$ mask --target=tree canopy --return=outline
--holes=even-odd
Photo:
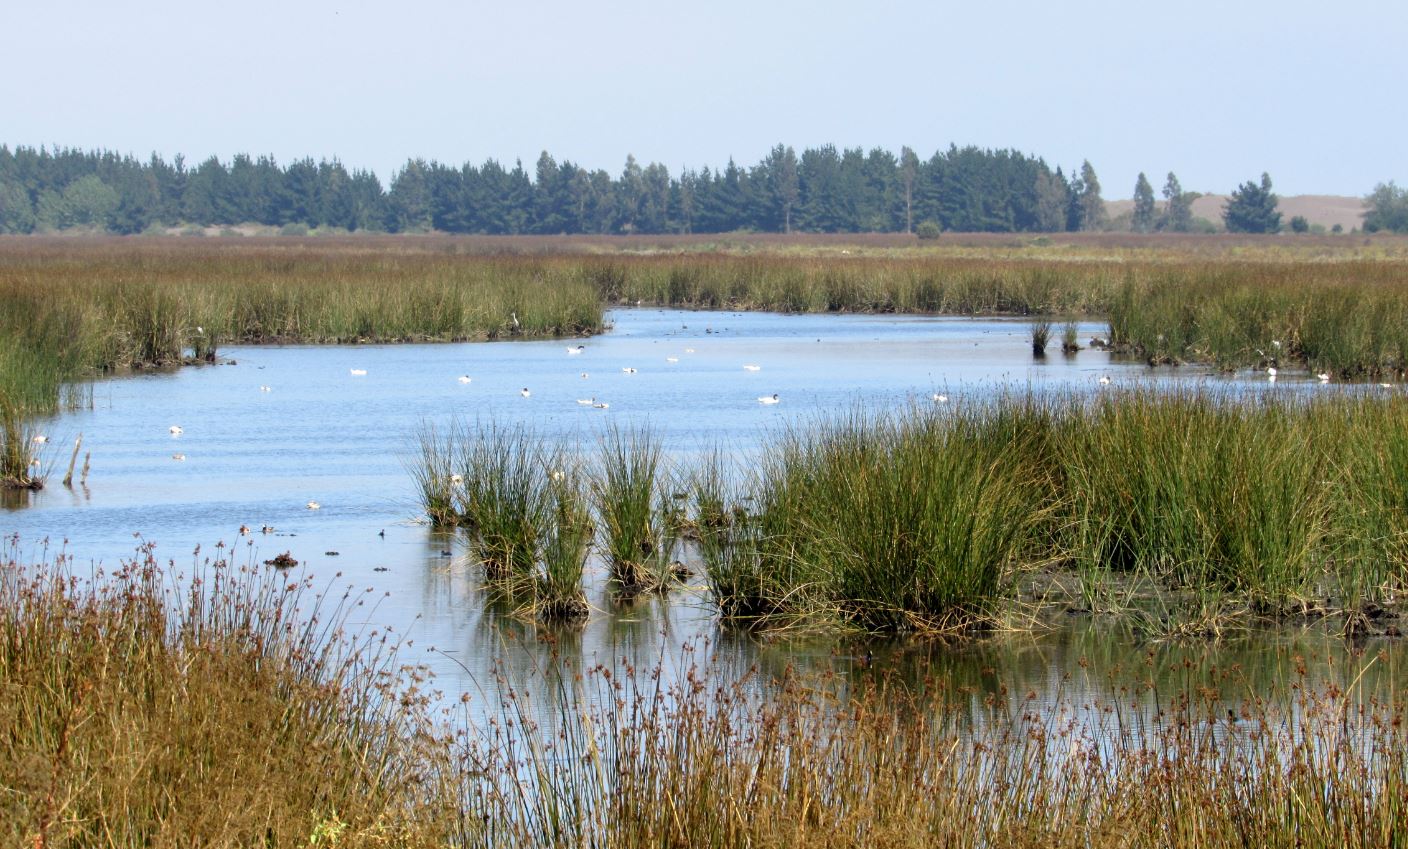
[[[1278,198],[1272,191],[1272,183],[1268,174],[1263,173],[1259,184],[1249,181],[1233,191],[1224,210],[1224,223],[1228,232],[1241,233],[1275,233],[1281,229],[1281,213],[1277,210]]]
[[[1398,188],[1392,180],[1387,183],[1377,185],[1372,193],[1365,198],[1367,211],[1364,221],[1364,229],[1368,232],[1376,232],[1382,230],[1408,234],[1408,189]]]

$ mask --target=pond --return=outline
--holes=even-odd
[[[53,472],[48,488],[6,504],[0,527],[31,561],[62,548],[80,564],[116,564],[145,539],[180,570],[215,554],[217,542],[233,548],[236,562],[260,562],[288,551],[321,587],[353,586],[379,600],[363,620],[413,637],[407,659],[428,663],[448,694],[484,688],[497,668],[532,677],[552,650],[589,663],[623,661],[641,667],[682,664],[682,647],[707,645],[720,668],[780,670],[790,664],[868,676],[887,668],[915,680],[967,681],[977,692],[1049,702],[1102,696],[1148,677],[1150,666],[1223,672],[1231,701],[1290,678],[1290,668],[1310,658],[1313,676],[1344,686],[1380,647],[1388,652],[1362,683],[1395,680],[1396,642],[1355,647],[1321,631],[1288,629],[1221,644],[1145,645],[1126,632],[1074,617],[1069,628],[952,646],[894,644],[851,646],[816,640],[757,640],[721,631],[700,580],[667,596],[620,608],[610,598],[598,560],[588,563],[588,595],[594,611],[584,628],[543,643],[539,629],[497,612],[479,589],[479,577],[455,535],[434,531],[422,518],[408,466],[423,428],[459,419],[525,423],[591,449],[607,423],[650,423],[674,459],[684,462],[716,446],[747,456],[781,426],[852,409],[889,410],[945,396],[951,404],[1005,392],[1088,393],[1102,391],[1102,375],[1114,385],[1198,382],[1265,388],[1264,375],[1221,376],[1193,367],[1153,370],[1097,350],[1032,358],[1027,322],[1013,319],[704,312],[635,309],[612,312],[610,332],[592,339],[445,345],[232,347],[221,352],[231,363],[127,376],[96,383],[93,407],[42,422]],[[59,486],[74,437],[81,433],[92,464],[86,486]],[[1317,391],[1314,378],[1283,374],[1274,391]],[[1084,324],[1079,339],[1105,334],[1104,325]]]

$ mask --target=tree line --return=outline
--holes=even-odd
[[[660,163],[641,164],[630,155],[618,176],[542,153],[531,172],[518,161],[510,168],[494,160],[460,166],[420,159],[408,160],[385,187],[372,171],[346,168],[339,160],[300,159],[282,166],[271,156],[236,155],[227,163],[213,156],[192,167],[179,154],[170,163],[154,153],[147,161],[106,151],[0,146],[0,234],[83,228],[126,234],[186,224],[205,226],[256,225],[378,231],[504,234],[799,232],[1044,232],[1106,229],[1110,224],[1096,171],[1087,160],[1069,176],[1039,158],[1014,151],[951,146],[923,160],[907,146],[897,156],[883,149],[820,147],[796,151],[779,143],[756,165],[682,170],[675,175]],[[1197,229],[1190,206],[1197,193],[1185,192],[1170,172],[1157,205],[1150,182],[1140,173],[1131,226],[1136,231]],[[1248,232],[1274,232],[1280,225],[1268,176],[1261,187],[1252,182],[1240,187],[1228,209],[1237,208],[1239,195],[1250,190],[1249,203],[1272,206],[1249,219]],[[1244,219],[1233,217],[1226,225],[1235,230]]]

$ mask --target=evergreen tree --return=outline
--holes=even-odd
[[[1087,159],[1082,164],[1079,180],[1079,189],[1073,193],[1077,209],[1077,230],[1094,231],[1104,229],[1107,224],[1107,215],[1101,193],[1101,187],[1093,167]]]
[[[1044,169],[1037,172],[1035,189],[1036,199],[1036,229],[1041,232],[1056,232],[1066,230],[1067,210],[1070,204],[1070,189],[1059,166],[1054,174]]]
[[[1189,232],[1192,227],[1192,197],[1183,191],[1177,177],[1173,172],[1169,172],[1162,194],[1166,201],[1166,207],[1159,228],[1177,232]]]
[[[905,211],[905,231],[908,235],[913,233],[913,212],[914,190],[919,174],[920,164],[917,156],[913,150],[906,146],[901,149],[899,172],[899,179],[903,192]]]
[[[1272,184],[1268,174],[1263,173],[1260,184],[1248,181],[1233,191],[1225,208],[1223,218],[1228,232],[1261,234],[1279,232],[1281,213],[1277,210],[1278,198],[1272,191]]]
[[[1132,230],[1137,233],[1148,233],[1154,229],[1155,221],[1155,201],[1152,187],[1144,173],[1139,172],[1133,196],[1134,200],[1132,219]]]
[[[781,224],[783,233],[792,233],[792,214],[800,198],[800,186],[797,156],[792,148],[778,144],[768,155],[763,168],[771,207]]]

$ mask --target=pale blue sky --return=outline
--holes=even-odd
[[[952,143],[1020,149],[1070,169],[1089,157],[1109,198],[1128,197],[1141,169],[1158,189],[1171,169],[1189,190],[1223,192],[1268,170],[1279,193],[1366,194],[1379,181],[1408,182],[1408,10],[1401,0],[1169,0],[1156,4],[1108,0],[945,2],[620,2],[333,2],[8,2],[0,17],[0,141],[10,144],[102,147],[136,155],[272,154],[280,160],[339,156],[346,165],[374,169],[384,180],[411,155],[451,162],[522,159],[529,169],[541,150],[617,175],[628,153],[670,167],[755,163],[773,144],[915,148],[923,158]]]

